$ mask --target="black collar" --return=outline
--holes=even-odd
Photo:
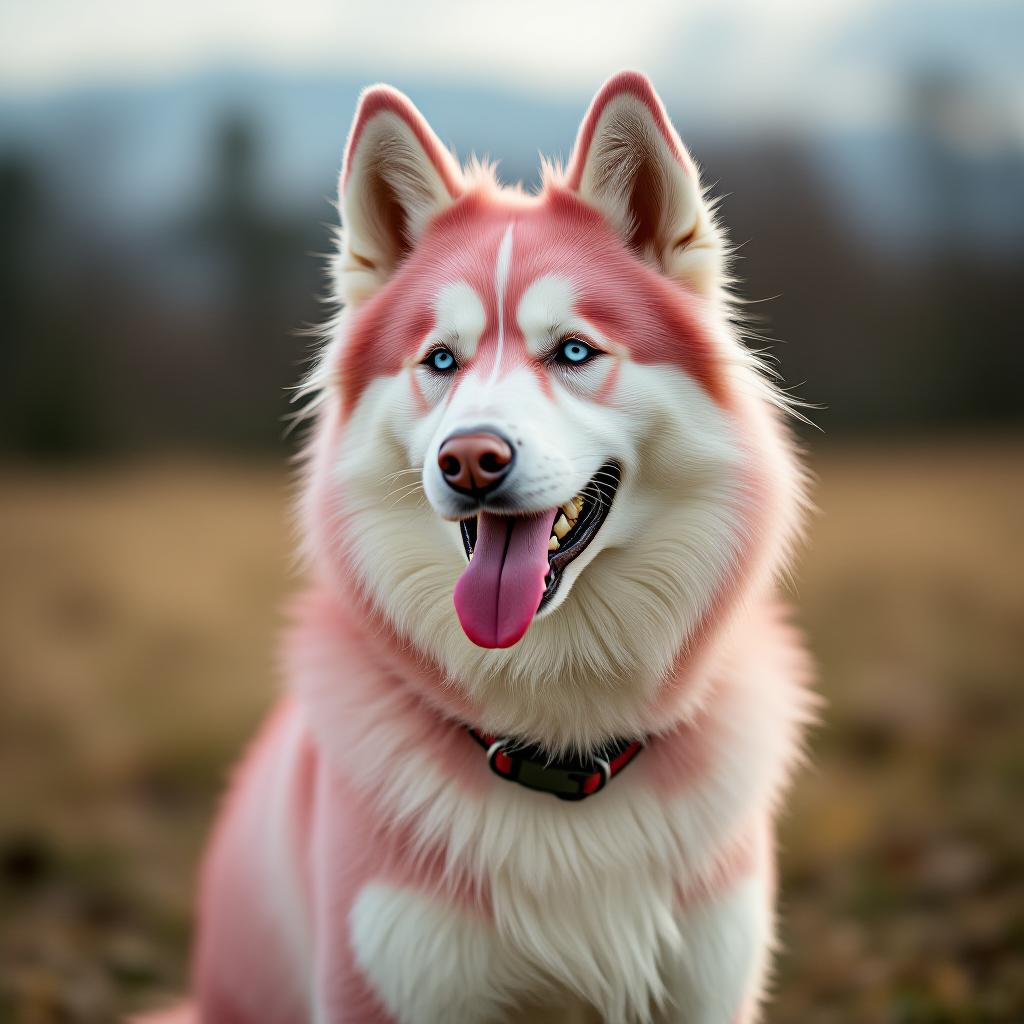
[[[549,793],[563,800],[575,801],[582,800],[599,791],[635,757],[643,747],[641,741],[616,740],[584,758],[554,759],[540,747],[520,744],[510,738],[496,737],[467,726],[469,734],[486,750],[487,763],[497,775],[531,789]]]

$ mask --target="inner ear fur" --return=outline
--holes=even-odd
[[[403,94],[387,86],[375,86],[362,93],[347,143],[339,191],[342,237],[336,273],[341,299],[350,303],[367,297],[387,281],[419,239],[430,220],[453,203],[462,190],[461,173],[455,161],[416,108]]]
[[[594,100],[581,125],[567,175],[568,184],[585,201],[599,210],[626,244],[658,270],[706,297],[718,294],[724,285],[722,237],[703,195],[697,167],[680,140],[649,80],[636,72],[623,72],[607,82]]]

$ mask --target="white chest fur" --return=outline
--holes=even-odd
[[[505,1020],[525,1007],[560,1006],[564,1013],[572,1002],[599,1007],[605,1020],[643,1019],[642,1008],[665,1001],[666,991],[660,974],[664,965],[680,948],[671,881],[660,872],[604,870],[592,864],[578,876],[564,875],[561,884],[552,876],[533,889],[506,869],[492,877],[493,918],[465,909],[437,894],[371,883],[361,891],[350,916],[351,935],[359,964],[390,1010],[401,1021],[471,1022]]]
[[[517,883],[501,894],[494,922],[434,895],[380,883],[367,885],[356,900],[350,918],[351,936],[359,965],[391,1013],[403,1024],[456,1024],[556,1020],[563,1022],[687,1021],[696,1024],[724,1024],[735,1019],[749,991],[756,991],[763,949],[771,931],[765,880],[755,876],[743,879],[726,892],[686,912],[675,903],[671,884],[637,870],[629,879],[607,875],[596,891],[569,884],[561,892],[525,893]]]

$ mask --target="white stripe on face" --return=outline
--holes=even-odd
[[[495,358],[486,386],[491,386],[498,380],[504,345],[504,314],[505,296],[511,261],[513,234],[513,224],[509,223],[498,250],[495,268],[495,285],[497,317],[497,338]]]

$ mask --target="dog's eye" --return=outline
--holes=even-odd
[[[568,338],[561,343],[555,354],[555,361],[565,365],[578,366],[587,362],[597,354],[597,350],[577,338]]]
[[[434,349],[424,360],[424,365],[437,372],[446,374],[454,372],[457,368],[457,364],[454,355],[447,349],[442,347]]]

